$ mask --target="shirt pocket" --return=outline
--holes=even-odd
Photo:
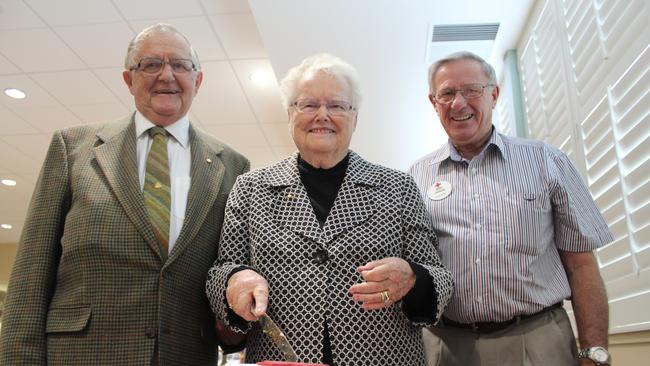
[[[506,236],[506,241],[509,249],[515,252],[528,255],[537,255],[546,249],[543,244],[553,235],[552,217],[551,206],[548,195],[545,191],[512,191],[507,194],[505,213],[504,233]]]
[[[68,307],[52,308],[48,311],[46,325],[46,333],[75,332],[79,332],[86,328],[87,325],[91,316],[91,310],[90,306],[79,306],[77,307]]]

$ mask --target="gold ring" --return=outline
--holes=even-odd
[[[381,292],[382,301],[386,303],[390,301],[389,291],[385,290]]]

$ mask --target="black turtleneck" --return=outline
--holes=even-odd
[[[349,160],[349,154],[333,167],[327,169],[315,168],[299,156],[298,159],[298,168],[301,180],[306,189],[310,201],[321,227],[323,226],[330,211],[333,205],[346,173]]]

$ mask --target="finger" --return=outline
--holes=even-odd
[[[390,258],[386,258],[379,261],[374,262],[371,269],[365,270],[360,272],[363,279],[367,281],[380,281],[385,280],[391,278],[399,277],[400,273],[400,269],[398,264]]]
[[[387,295],[382,295],[383,290],[382,292],[378,292],[367,294],[363,294],[355,293],[353,296],[353,300],[357,302],[366,303],[384,303],[386,299],[385,296]],[[389,297],[390,299],[390,295],[388,295]]]
[[[365,301],[360,304],[363,309],[368,310],[373,310],[386,308],[390,306],[395,303],[395,300],[391,298],[390,294],[387,291],[383,291],[378,294],[368,295],[363,295],[367,297],[367,301]]]
[[[244,319],[248,321],[254,321],[258,318],[252,313],[253,299],[252,294],[247,294],[241,293],[237,298],[233,307],[232,308],[235,313]]]
[[[266,313],[267,308],[268,304],[268,288],[265,286],[258,286],[253,292],[254,303],[254,307],[252,307],[252,314],[257,318],[262,315]]]
[[[364,310],[377,310],[387,308],[389,307],[394,303],[390,302],[382,302],[380,303],[364,303],[361,305]]]
[[[381,260],[372,261],[367,263],[363,265],[358,267],[357,270],[360,272],[371,270],[376,267],[382,264],[383,264],[383,259],[379,259]]]
[[[366,282],[358,283],[350,287],[349,292],[352,294],[372,294],[377,293],[386,289],[391,285],[388,281],[383,281],[377,282],[371,281],[373,282]]]

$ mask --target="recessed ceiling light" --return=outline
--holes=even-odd
[[[0,227],[3,229],[8,229],[6,230],[12,229],[12,225],[8,224],[1,224]]]
[[[23,99],[26,97],[26,93],[16,88],[6,88],[5,90],[4,88],[4,93],[8,96],[15,99]]]
[[[253,83],[257,86],[264,86],[268,85],[271,81],[272,79],[269,73],[264,71],[255,71],[249,75],[249,77]]]
[[[15,180],[7,179],[3,179],[0,181],[3,185],[10,186],[15,186],[17,184]]]

